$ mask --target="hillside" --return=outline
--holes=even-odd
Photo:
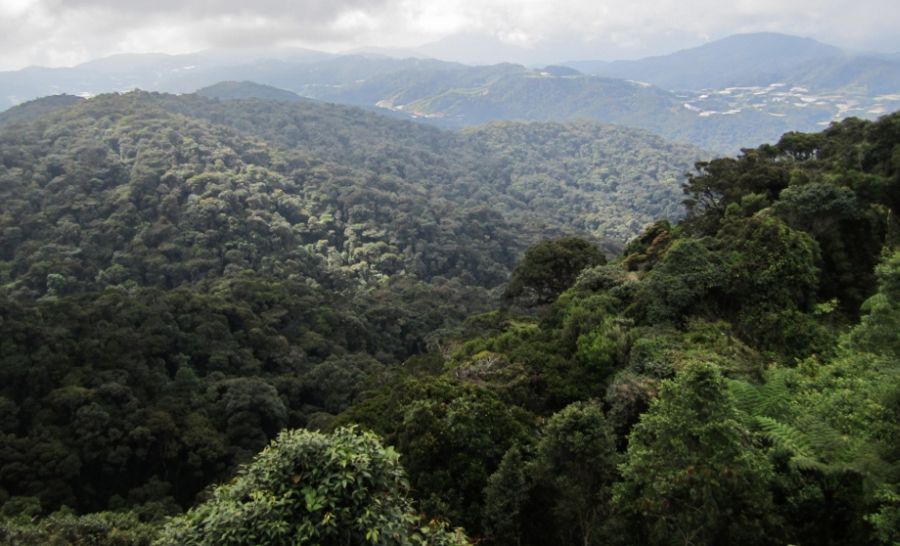
[[[270,268],[277,277],[300,273],[272,262],[302,264],[303,275],[328,286],[350,279],[370,282],[401,273],[420,279],[455,278],[489,288],[502,283],[519,252],[544,234],[573,232],[593,235],[611,250],[657,218],[676,211],[681,198],[680,179],[702,153],[640,132],[602,125],[506,124],[455,134],[334,105],[254,100],[219,101],[194,95],[180,96],[133,93],[99,97],[3,133],[5,167],[2,270],[9,290],[35,299],[50,290],[48,274],[57,280],[56,292],[76,293],[142,278],[139,284],[171,288],[232,270]],[[110,238],[107,244],[95,246],[100,233]]]
[[[687,184],[689,216],[681,223],[659,222],[630,244],[609,264],[597,259],[590,247],[571,239],[547,240],[529,249],[512,274],[506,293],[508,306],[469,319],[462,331],[444,335],[433,373],[411,372],[368,394],[337,419],[339,424],[360,423],[400,449],[422,509],[464,525],[470,535],[491,544],[679,544],[670,533],[689,533],[696,544],[890,544],[899,530],[894,497],[873,493],[897,488],[898,341],[900,258],[896,242],[900,172],[892,158],[900,144],[900,114],[871,123],[852,119],[815,134],[787,134],[777,143],[705,163]]]
[[[208,86],[198,90],[194,93],[201,96],[226,100],[247,99],[255,99],[285,102],[299,102],[303,100],[300,96],[289,91],[270,86],[258,84],[246,81],[242,82],[228,81]]]
[[[35,99],[18,105],[4,111],[0,112],[0,126],[16,123],[32,121],[52,112],[66,108],[84,100],[83,98],[64,94]]]
[[[638,233],[642,227],[670,211],[676,215],[681,198],[680,182],[696,161],[708,155],[696,148],[671,143],[643,131],[596,123],[502,123],[455,133],[364,112],[355,108],[313,102],[289,106],[262,101],[245,101],[238,108],[184,95],[180,98],[161,97],[164,108],[233,127],[285,148],[300,147],[323,159],[390,174],[424,186],[429,193],[471,208],[486,206],[518,224],[518,232],[530,242],[545,234],[574,230],[619,244]]]
[[[246,460],[284,427],[324,426],[405,359],[436,346],[438,332],[455,330],[468,314],[488,310],[523,250],[547,234],[588,233],[610,253],[657,216],[674,210],[681,197],[680,178],[700,153],[639,131],[594,124],[500,124],[457,134],[336,105],[251,99],[219,99],[134,92],[23,110],[31,121],[0,127],[0,374],[0,408],[4,449],[0,451],[0,503],[31,502],[49,512],[65,504],[80,512],[139,506],[150,519],[188,507],[203,488]]]
[[[660,212],[671,210],[671,161],[687,150],[641,132],[593,124],[503,123],[452,133],[334,105],[133,93],[96,97],[0,131],[0,541],[26,545],[82,542],[115,545],[253,543],[262,535],[271,543],[369,541],[375,532],[426,545],[670,544],[669,536],[690,530],[696,544],[889,544],[897,536],[897,411],[900,254],[896,251],[900,114],[873,122],[851,119],[816,134],[794,133],[738,156],[704,161],[686,182],[687,213],[681,222],[656,221],[613,257],[573,231],[616,229],[605,217],[626,213],[636,200]]]
[[[661,519],[700,530],[707,545],[735,536],[770,536],[791,544],[864,543],[890,532],[894,477],[896,353],[896,249],[898,114],[873,122],[852,119],[815,134],[788,133],[779,142],[704,163],[686,180],[687,214],[681,223],[682,176],[702,153],[641,131],[593,123],[498,123],[452,132],[334,104],[133,92],[21,108],[18,122],[0,127],[0,435],[0,500],[4,515],[0,538],[54,534],[54,521],[69,521],[78,537],[102,528],[66,513],[32,520],[67,506],[78,513],[121,510],[116,532],[175,537],[203,536],[210,517],[255,537],[254,517],[221,516],[225,505],[246,503],[242,493],[201,494],[263,448],[284,429],[358,424],[374,431],[403,455],[391,463],[406,517],[460,524],[471,537],[492,544],[583,544],[587,535],[642,543]],[[263,461],[280,453],[274,446],[253,464],[266,488],[307,482],[313,474],[278,476]],[[357,439],[351,431],[300,437],[321,449],[338,440],[381,454],[377,438]],[[688,511],[670,501],[705,483]],[[269,90],[242,85],[223,87],[242,96]],[[160,531],[164,516],[198,507]],[[675,452],[700,478],[669,462]],[[744,515],[738,520],[719,514],[723,505]],[[689,523],[697,509],[708,515],[701,526]],[[887,386],[883,398],[866,398],[878,385]],[[590,514],[573,523],[571,505]],[[587,428],[591,443],[572,445]]]

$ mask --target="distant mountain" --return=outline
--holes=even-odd
[[[225,81],[245,81],[281,90],[248,89],[254,84],[241,84],[243,89],[215,89],[216,96],[296,101],[293,95],[346,104],[448,128],[457,128],[504,120],[539,121],[590,121],[619,124],[648,130],[667,138],[721,153],[730,153],[776,139],[786,131],[814,131],[849,116],[871,118],[900,108],[900,65],[884,57],[849,57],[837,49],[811,40],[775,34],[740,35],[668,56],[640,61],[581,66],[613,73],[608,76],[580,73],[576,68],[553,65],[538,69],[510,63],[474,66],[423,58],[396,59],[377,53],[338,55],[295,49],[242,52],[214,51],[185,55],[131,55],[110,57],[71,68],[54,69],[36,68],[0,73],[0,104],[11,106],[36,97],[62,93],[85,95],[136,89],[186,94]],[[673,87],[697,88],[702,90],[670,91]]]
[[[666,89],[696,90],[744,86],[765,86],[778,82],[793,86],[800,85],[818,90],[850,89],[872,95],[897,91],[900,87],[900,63],[881,57],[849,54],[838,48],[811,39],[773,33],[752,33],[732,36],[697,47],[680,51],[672,54],[633,61],[618,61],[614,62],[590,61],[565,63],[584,72],[602,76],[628,79],[651,83]]]
[[[664,35],[646,35],[627,44],[611,35],[577,36],[573,35],[541,38],[533,42],[524,43],[502,38],[492,33],[472,31],[457,34],[404,51],[397,55],[384,50],[389,55],[397,57],[428,57],[451,62],[458,62],[474,65],[487,65],[507,62],[521,64],[532,68],[550,64],[557,64],[564,60],[579,58],[631,59],[640,58],[658,51],[673,51],[678,48],[696,45],[697,37],[694,33],[680,31],[668,32]]]
[[[248,80],[280,87],[278,75],[292,72],[302,65],[338,58],[332,54],[297,48],[263,50],[212,50],[182,55],[144,54],[127,54],[110,56],[67,68],[31,67],[16,71],[0,72],[0,110],[39,97],[62,93],[89,95],[111,92],[122,92],[137,89],[182,93],[189,92],[224,81]]]
[[[275,87],[246,81],[241,82],[227,81],[208,86],[196,91],[196,94],[210,98],[227,99],[256,99],[286,102],[299,102],[305,100],[295,93]]]
[[[28,122],[55,111],[67,108],[84,100],[83,98],[71,95],[61,94],[41,98],[23,103],[0,113],[0,127],[19,122]]]
[[[473,67],[435,61],[409,60],[394,62],[387,72],[339,85],[306,85],[301,94],[322,100],[368,107],[373,105],[413,119],[451,128],[477,125],[497,120],[569,121],[588,120],[619,124],[649,130],[669,139],[690,143],[705,149],[727,153],[775,139],[785,131],[816,128],[835,119],[839,106],[815,98],[803,103],[804,96],[790,97],[791,102],[783,102],[788,97],[771,97],[772,108],[757,107],[766,97],[757,95],[747,98],[736,94],[693,103],[694,96],[683,96],[651,85],[557,70],[533,69],[511,64]]]

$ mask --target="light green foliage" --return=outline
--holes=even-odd
[[[299,430],[284,431],[229,483],[214,489],[209,500],[167,523],[156,544],[177,546],[204,545],[342,545],[361,544],[384,545],[465,545],[468,541],[457,531],[447,531],[438,524],[424,524],[413,511],[404,472],[395,451],[383,447],[374,435],[349,429],[339,429],[330,435]]]
[[[691,363],[673,379],[663,383],[658,401],[654,403],[631,433],[625,461],[621,467],[622,481],[615,486],[615,505],[631,524],[632,541],[645,544],[767,544],[777,542],[776,537],[769,534],[772,529],[773,507],[768,485],[773,472],[764,455],[754,446],[749,432],[743,425],[718,369],[710,364]]]
[[[140,521],[134,513],[122,513],[102,512],[79,516],[61,511],[40,519],[20,518],[0,520],[0,543],[16,546],[64,546],[79,545],[102,546],[150,546],[158,532],[158,527]]]
[[[853,346],[865,351],[892,357],[895,359],[900,358],[900,292],[900,252],[895,252],[886,258],[876,271],[880,285],[879,291],[866,301],[862,309],[864,314],[859,325],[851,332],[850,337]]]
[[[617,337],[620,332],[610,320],[605,323],[599,328],[578,338],[576,357],[591,367],[612,369],[616,362],[620,349],[620,343]]]

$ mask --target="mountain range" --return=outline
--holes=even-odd
[[[604,62],[600,61],[571,62],[566,64],[586,73],[647,82],[666,89],[695,91],[740,86],[765,86],[778,82],[791,86],[801,86],[822,91],[829,90],[843,90],[870,95],[893,93],[900,89],[900,65],[895,57],[848,52],[812,39],[772,33],[756,33],[732,36],[694,48],[680,51],[667,55],[632,61]]]
[[[605,62],[587,61],[535,68],[509,63],[473,66],[425,58],[397,58],[371,53],[337,55],[300,49],[232,53],[211,51],[188,55],[119,55],[69,68],[30,68],[0,74],[0,97],[9,106],[37,97],[62,93],[86,96],[104,92],[140,89],[184,94],[225,81],[248,81],[276,87],[305,97],[357,106],[448,128],[458,128],[502,120],[565,121],[584,120],[614,123],[649,130],[667,138],[725,154],[775,139],[788,130],[815,130],[848,116],[873,118],[900,107],[900,62],[890,56],[853,54],[809,39],[766,33],[735,36],[669,55],[636,61]]]

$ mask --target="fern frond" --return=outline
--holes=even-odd
[[[795,427],[766,416],[757,416],[756,420],[766,437],[770,439],[776,446],[789,451],[798,456],[805,456],[809,457],[813,454],[813,449],[810,441],[806,434]]]
[[[757,385],[743,381],[735,380],[729,381],[729,387],[738,409],[750,415],[756,416],[761,415],[771,417],[781,417],[787,412],[792,395],[787,376],[789,372],[788,370],[774,370],[767,374],[767,379],[764,383]]]

